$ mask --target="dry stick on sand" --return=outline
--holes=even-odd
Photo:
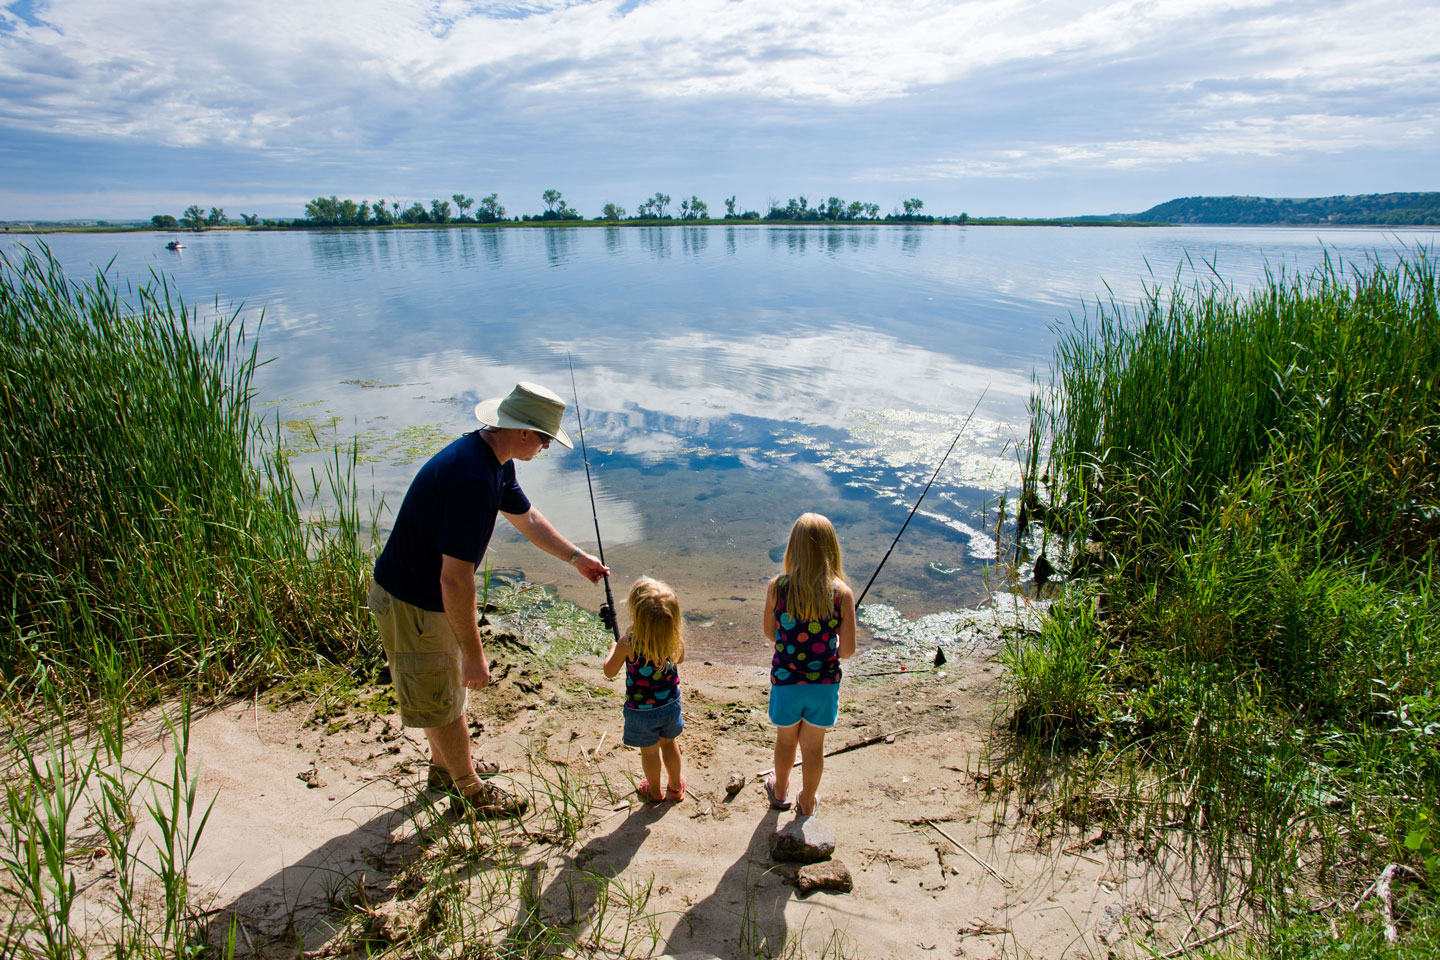
[[[827,758],[877,743],[900,734],[909,732],[914,728],[903,728],[888,733],[882,734],[836,748],[825,752],[823,756]],[[759,772],[754,776],[762,778],[774,772],[774,767]],[[798,758],[792,766],[800,766],[804,758]]]
[[[1414,869],[1398,863],[1392,863],[1385,868],[1377,879],[1356,902],[1351,911],[1356,912],[1362,904],[1373,895],[1382,900],[1384,917],[1384,933],[1386,941],[1393,944],[1398,942],[1398,933],[1395,912],[1395,900],[1390,886],[1398,874],[1403,874],[1419,883],[1424,883],[1424,877]]]
[[[1158,954],[1154,960],[1172,960],[1181,956],[1198,947],[1203,946],[1223,938],[1241,929],[1244,924],[1237,922],[1214,933],[1164,954]]]
[[[963,844],[958,841],[931,820],[923,820],[963,852],[969,856],[1005,886],[1012,886],[1011,881],[1004,877],[998,871]]]

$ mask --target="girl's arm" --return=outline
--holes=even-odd
[[[841,594],[842,616],[839,639],[838,654],[839,658],[850,658],[855,653],[856,645],[855,623],[856,617],[855,598],[852,590],[846,585],[842,584]]]
[[[613,642],[603,667],[604,675],[608,678],[614,678],[619,672],[624,663],[632,655],[632,647],[629,641],[629,633]]]
[[[685,644],[682,638],[680,642],[680,647],[677,659],[674,662],[677,666],[684,663],[686,652]]]
[[[776,596],[776,588],[777,578],[772,578],[768,585],[766,597],[762,612],[762,632],[768,643],[775,644],[776,619],[774,611]]]

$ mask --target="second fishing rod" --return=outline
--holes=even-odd
[[[989,388],[987,384],[959,429],[946,452],[937,465],[930,479],[922,490],[892,542],[855,602],[857,613],[866,594],[875,581],[935,480],[971,421],[979,405],[983,400]]]

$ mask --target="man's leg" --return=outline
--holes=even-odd
[[[432,761],[443,765],[450,773],[452,778],[457,780],[473,773],[471,747],[467,717],[463,713],[453,721],[441,727],[425,728],[425,734],[430,745]]]

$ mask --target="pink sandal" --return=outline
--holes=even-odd
[[[685,778],[682,774],[680,788],[675,790],[667,785],[665,793],[665,799],[674,802],[679,802],[683,800],[687,789],[687,783]]]
[[[658,798],[651,795],[649,788],[648,779],[642,779],[637,785],[636,792],[648,803],[659,803],[666,798],[663,796]]]

